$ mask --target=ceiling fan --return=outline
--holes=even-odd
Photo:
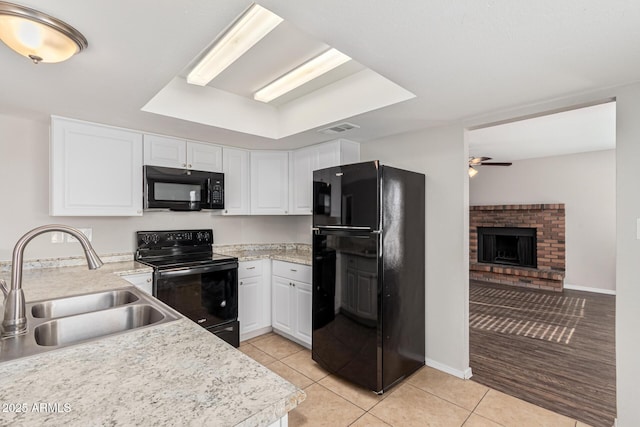
[[[470,157],[468,162],[469,166],[468,173],[471,178],[475,176],[479,172],[473,166],[510,166],[513,164],[510,162],[488,162],[486,161],[493,159],[489,157]]]

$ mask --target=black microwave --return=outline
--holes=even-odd
[[[155,209],[167,209],[179,211],[197,211],[203,209],[224,209],[224,173],[152,166],[144,165],[144,210]]]

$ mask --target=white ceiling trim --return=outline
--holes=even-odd
[[[414,94],[369,69],[366,69],[277,107],[240,96],[208,86],[201,87],[188,84],[183,77],[176,77],[146,104],[140,110],[148,112],[273,139],[280,139],[380,108],[414,98]]]

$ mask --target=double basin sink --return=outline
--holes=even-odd
[[[132,286],[121,289],[28,303],[26,309],[28,332],[22,336],[0,340],[0,363],[56,349],[134,330],[147,326],[157,325],[179,319],[180,314]]]

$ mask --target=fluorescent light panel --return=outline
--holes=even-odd
[[[331,48],[320,55],[310,60],[289,72],[258,91],[254,95],[255,100],[267,103],[320,76],[352,59],[350,57],[333,48]]]
[[[231,27],[199,62],[187,76],[187,82],[194,85],[205,86],[218,75],[253,46],[283,21],[281,17],[254,3],[250,8],[237,19]]]

